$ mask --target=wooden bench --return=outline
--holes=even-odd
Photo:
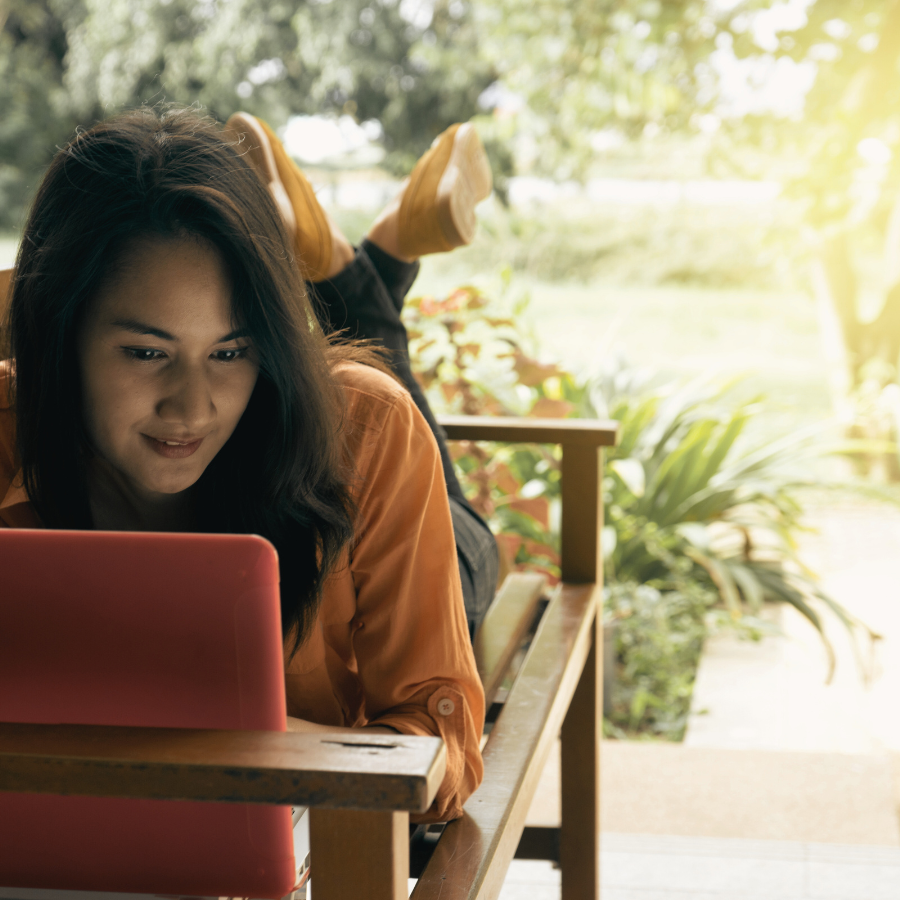
[[[602,564],[600,545],[602,522],[602,448],[616,442],[616,423],[582,420],[442,417],[449,439],[562,444],[561,584],[553,590],[534,630],[543,595],[543,580],[534,574],[513,574],[504,583],[476,638],[475,649],[493,720],[484,750],[485,782],[466,804],[465,814],[427,842],[427,861],[421,860],[413,900],[496,898],[513,856],[553,859],[561,863],[563,900],[599,898],[599,756],[602,721]],[[118,797],[288,804],[310,806],[311,869],[316,900],[399,900],[406,898],[410,863],[409,814],[427,810],[445,772],[445,750],[440,739],[386,735],[300,734],[163,729],[0,724],[0,790]],[[525,829],[525,817],[551,748],[560,735],[562,752],[562,820],[560,829]],[[508,693],[500,690],[512,661],[526,640],[529,646]]]

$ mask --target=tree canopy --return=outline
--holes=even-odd
[[[718,3],[713,0],[283,0],[7,0],[0,8],[0,109],[5,127],[0,137],[0,227],[15,224],[44,164],[78,124],[87,125],[124,107],[163,100],[199,104],[220,120],[241,108],[281,126],[290,114],[338,112],[381,123],[388,167],[403,173],[447,124],[475,116],[486,87],[499,82],[522,102],[514,124],[497,122],[485,132],[508,169],[511,130],[529,135],[536,170],[561,178],[584,173],[593,156],[592,137],[611,125],[634,138],[650,124],[664,132],[691,131],[700,114],[714,110],[720,98],[714,53],[730,46],[738,57],[786,58],[815,67],[816,77],[800,122],[750,116],[722,130],[721,141],[751,139],[809,161],[808,184],[819,222],[845,215],[859,167],[858,142],[871,137],[900,152],[899,0],[816,0],[806,11],[805,22],[790,24],[761,43],[754,22],[774,4],[769,0]]]
[[[77,124],[86,126],[122,108],[161,101],[199,104],[221,121],[241,108],[281,126],[290,114],[342,112],[381,123],[389,168],[404,172],[446,126],[479,113],[478,96],[497,78],[493,67],[480,53],[469,6],[461,0],[439,0],[433,3],[410,0],[174,0],[9,0],[5,20],[0,12],[0,111],[5,127],[0,139],[0,228],[20,223],[22,208],[54,150],[69,138]]]

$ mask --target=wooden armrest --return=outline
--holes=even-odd
[[[429,807],[446,772],[446,750],[440,738],[397,735],[326,733],[311,734],[70,725],[0,724],[0,791],[47,793],[149,799],[270,803],[345,809],[424,812]]]
[[[551,443],[590,447],[613,446],[618,442],[619,423],[615,421],[588,419],[572,419],[441,415],[436,418],[451,440],[474,440],[531,443]]]
[[[411,896],[411,900],[466,900],[497,896],[523,830],[526,815],[551,748],[559,732],[592,647],[595,625],[602,601],[602,589],[596,584],[574,585],[562,584],[557,588],[533,640],[531,647],[484,749],[485,780],[464,806],[464,816],[448,824]]]

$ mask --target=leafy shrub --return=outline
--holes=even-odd
[[[761,398],[737,401],[726,387],[702,381],[655,388],[626,371],[614,372],[592,385],[581,384],[556,364],[540,361],[534,353],[534,338],[523,330],[520,319],[528,300],[514,302],[504,295],[491,302],[476,288],[464,287],[441,299],[422,297],[409,303],[406,315],[413,357],[432,402],[443,411],[471,414],[607,417],[620,421],[620,443],[609,451],[603,487],[607,521],[603,535],[607,614],[618,622],[612,725],[630,732],[642,731],[679,737],[683,732],[695,670],[703,639],[712,626],[730,625],[753,637],[759,634],[758,614],[764,602],[787,602],[800,611],[820,633],[833,664],[833,654],[823,628],[819,606],[829,609],[849,630],[876,636],[821,590],[795,554],[801,508],[797,495],[810,461],[818,451],[819,434],[811,429],[748,451],[738,445],[747,422],[761,409]],[[505,569],[526,565],[558,580],[559,458],[557,449],[531,446],[497,446],[460,442],[453,449],[466,493],[497,534]]]
[[[820,632],[830,655],[819,614],[810,601],[820,600],[850,628],[856,624],[840,605],[822,592],[796,556],[796,538],[801,510],[796,491],[804,482],[803,469],[817,452],[818,431],[811,429],[742,453],[736,445],[748,421],[760,409],[760,398],[729,403],[728,388],[701,382],[655,391],[643,389],[631,379],[612,376],[594,390],[598,406],[621,423],[621,443],[610,450],[605,487],[608,515],[606,569],[610,580],[645,582],[666,588],[686,578],[711,587],[736,620],[748,609],[756,614],[764,601],[786,602],[796,607]]]
[[[427,295],[407,301],[405,313],[414,368],[434,407],[440,411],[476,415],[594,416],[587,389],[556,364],[540,362],[529,350],[534,341],[523,330],[520,320],[528,299],[513,301],[506,291],[499,299],[489,301],[479,289],[469,286],[457,289],[441,300]],[[526,563],[545,572],[553,583],[559,578],[558,534],[560,466],[558,449],[544,446],[500,445],[460,442],[451,446],[457,468],[473,506],[487,519],[498,538],[504,571]]]
[[[707,589],[696,583],[685,585],[684,589],[661,591],[649,585],[629,582],[609,585],[605,592],[605,618],[614,624],[614,649],[617,673],[612,685],[611,709],[606,731],[615,737],[642,731],[663,734],[675,741],[683,736],[690,708],[694,679],[707,629],[706,616],[715,599]]]

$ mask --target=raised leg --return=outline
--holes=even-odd
[[[315,302],[316,314],[326,331],[346,329],[349,336],[374,340],[391,352],[389,360],[394,372],[408,389],[414,402],[427,421],[437,441],[451,506],[466,610],[471,635],[483,618],[495,592],[499,565],[496,543],[487,525],[469,504],[456,475],[444,432],[439,425],[420,385],[413,375],[409,357],[407,333],[400,314],[404,297],[418,269],[418,264],[405,264],[393,258],[365,239],[356,254],[353,263],[333,278],[310,286]]]
[[[314,809],[310,809],[310,879],[315,900],[407,900],[409,868],[409,815],[404,812],[373,812]]]
[[[563,724],[561,734],[561,787],[562,817],[560,839],[560,859],[562,874],[562,900],[598,900],[600,893],[599,844],[600,838],[600,752],[602,729],[602,617],[599,609],[594,624],[593,645]]]

